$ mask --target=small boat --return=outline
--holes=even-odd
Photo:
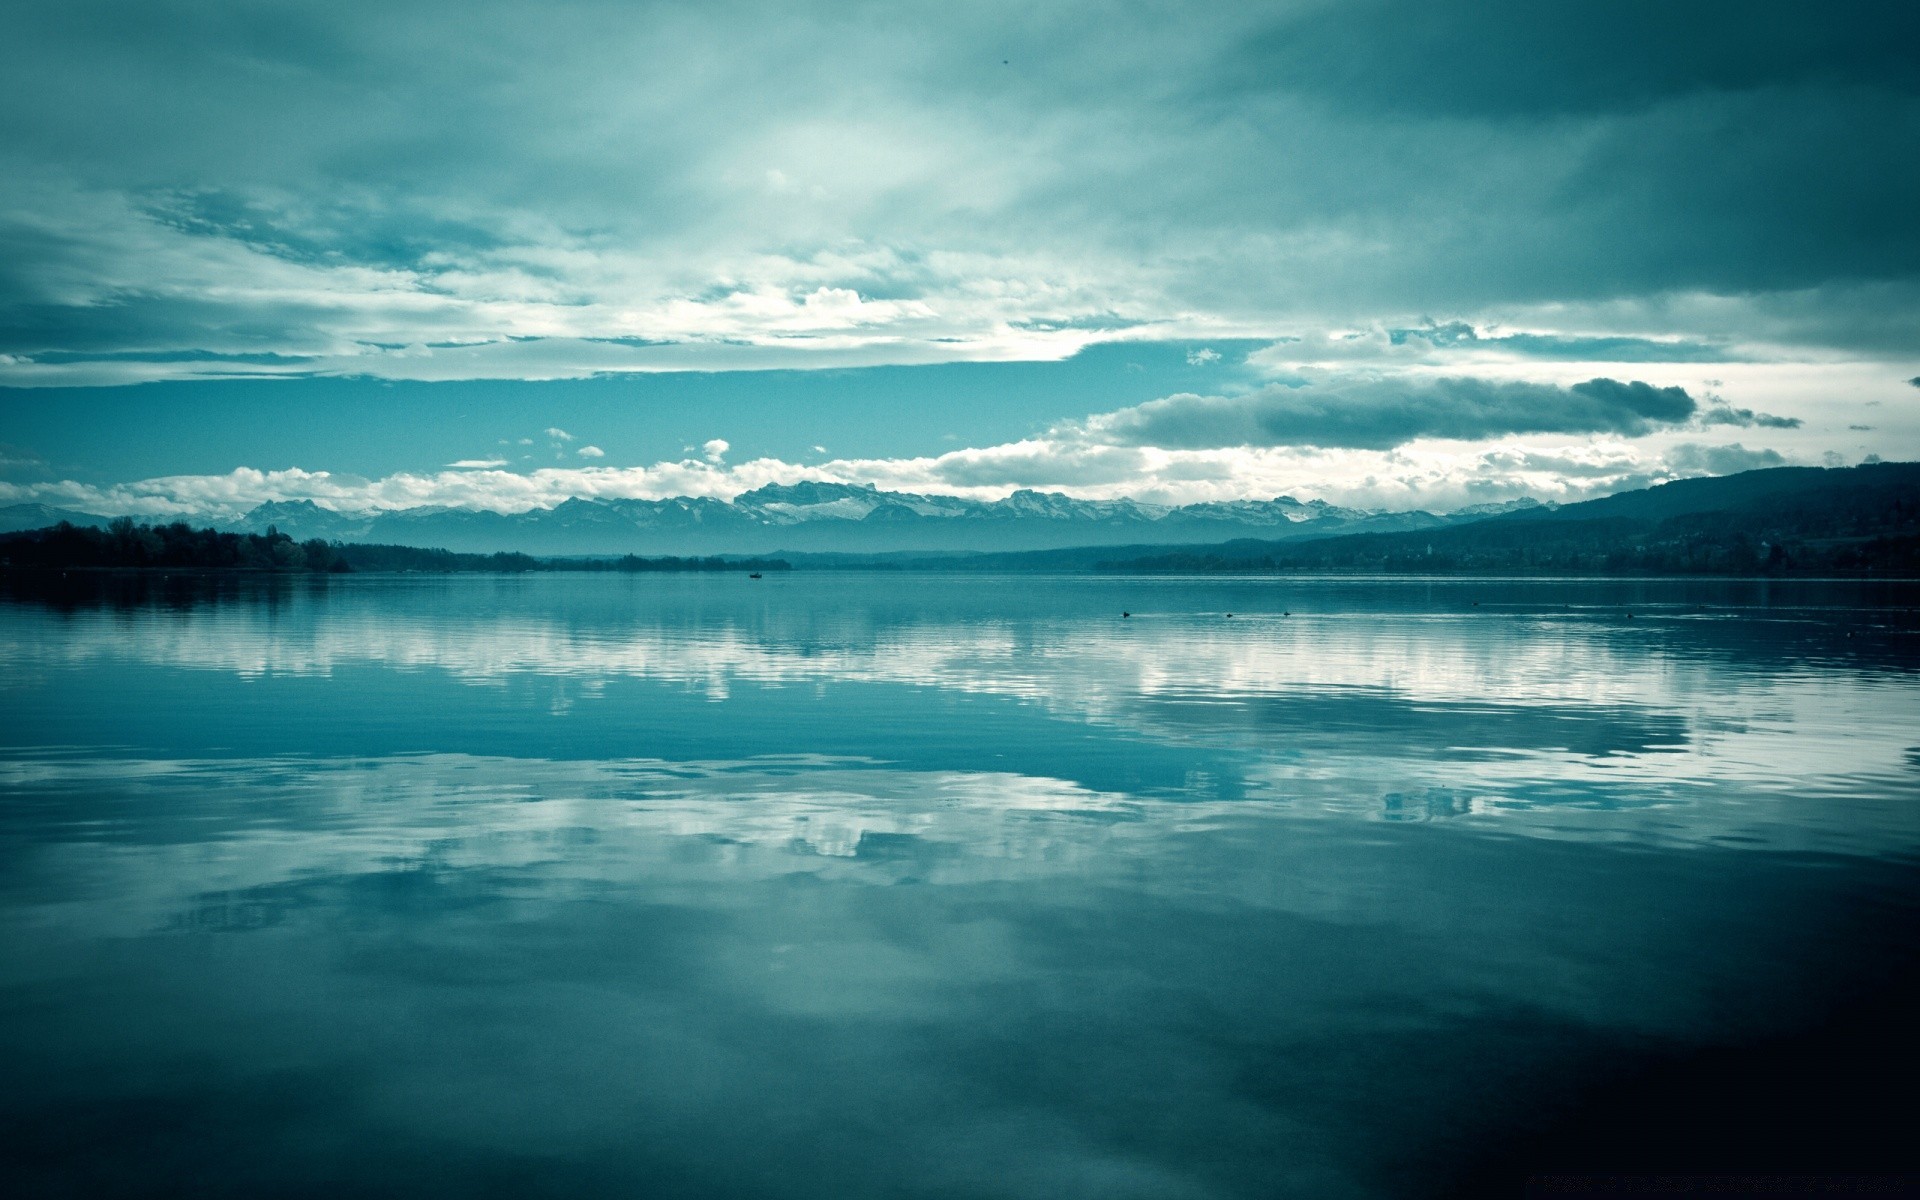
[[[758,572],[749,573],[749,578],[752,579],[757,580],[762,578],[762,574]]]

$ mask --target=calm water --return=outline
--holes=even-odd
[[[132,586],[0,598],[0,1168],[42,1194],[1188,1197],[1485,1195],[1531,1169],[1899,1169],[1909,1109],[1863,1096],[1911,1062],[1920,828],[1920,589],[1887,585],[795,576],[355,579],[276,587]]]

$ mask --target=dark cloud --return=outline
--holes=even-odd
[[[1723,362],[1734,356],[1724,344],[1682,339],[1664,340],[1627,336],[1576,336],[1532,333],[1482,334],[1467,322],[1449,322],[1389,331],[1389,341],[1395,345],[1425,342],[1437,348],[1450,349],[1472,348],[1501,350],[1529,358],[1562,361],[1653,362]]]
[[[194,235],[224,239],[296,264],[323,265],[341,260],[374,267],[429,269],[435,257],[464,257],[504,248],[500,233],[435,212],[424,196],[401,205],[362,198],[357,202],[332,196],[307,198],[294,206],[264,205],[237,193],[203,189],[156,197],[146,211],[158,224]]]
[[[1920,235],[1909,215],[1920,201],[1920,163],[1908,150],[1920,133],[1920,7],[1902,0],[1848,0],[1831,7],[1786,2],[1669,4],[1651,0],[1436,5],[1419,0],[1296,8],[1235,48],[1222,65],[1223,104],[1265,110],[1276,126],[1305,98],[1352,125],[1353,147],[1313,143],[1314,160],[1337,162],[1327,194],[1347,212],[1364,212],[1392,225],[1404,286],[1452,277],[1454,298],[1479,289],[1552,298],[1609,296],[1691,288],[1728,292],[1813,289],[1834,281],[1910,278],[1920,266]],[[1347,190],[1345,166],[1368,156],[1361,143],[1379,148],[1374,187]],[[1291,183],[1282,167],[1271,183]]]
[[[1699,413],[1696,421],[1702,426],[1725,426],[1782,429],[1800,428],[1803,424],[1802,419],[1779,416],[1724,404],[1718,404]]]
[[[1762,448],[1750,449],[1738,443],[1715,446],[1686,443],[1672,448],[1665,457],[1668,468],[1679,475],[1727,475],[1749,470],[1786,465],[1786,459],[1776,451]]]
[[[0,478],[15,479],[39,479],[49,475],[49,465],[43,457],[32,450],[0,442]]]
[[[1122,444],[1194,449],[1240,446],[1304,446],[1386,449],[1420,438],[1481,439],[1516,433],[1607,433],[1636,436],[1690,420],[1697,404],[1684,389],[1600,378],[1562,388],[1557,385],[1460,378],[1350,380],[1299,387],[1271,387],[1239,396],[1177,395],[1090,419],[1086,427],[1094,437]]]
[[[1920,10],[1906,0],[1847,0],[1819,5],[1743,0],[1699,0],[1678,4],[1662,0],[1495,0],[1463,6],[1441,6],[1418,0],[1381,0],[1310,8],[1276,22],[1244,47],[1233,79],[1243,87],[1309,91],[1347,105],[1407,112],[1491,116],[1592,113],[1634,109],[1703,91],[1738,91],[1823,84],[1878,87],[1910,93],[1920,89],[1920,67],[1910,49],[1920,38]]]

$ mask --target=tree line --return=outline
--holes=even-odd
[[[0,565],[15,568],[77,569],[155,569],[280,572],[339,572],[353,569],[332,544],[317,538],[302,544],[272,528],[265,534],[224,532],[209,528],[195,529],[183,521],[150,526],[122,516],[99,528],[62,522],[55,526],[0,535]]]
[[[1097,564],[1102,571],[1197,573],[1224,572],[1277,572],[1377,574],[1624,575],[1862,575],[1920,577],[1920,532],[1898,528],[1875,533],[1852,531],[1791,532],[1775,521],[1762,528],[1736,514],[1703,514],[1657,522],[1616,519],[1569,522],[1529,521],[1493,522],[1433,531],[1352,535],[1300,542],[1232,544]]]
[[[300,542],[270,526],[265,534],[227,532],[176,522],[150,526],[122,516],[100,528],[63,522],[55,526],[0,535],[0,569],[164,570],[301,574],[361,572],[658,572],[787,571],[791,565],[782,560],[729,560],[716,557],[697,558],[624,556],[616,559],[552,559],[511,552],[481,554],[394,545],[330,542],[318,538]]]

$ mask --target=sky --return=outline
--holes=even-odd
[[[991,499],[1021,487],[1171,503],[1287,495],[1374,507],[1443,509],[1525,495],[1566,501],[1686,475],[1920,457],[1920,7],[1906,1],[1493,0],[1178,4],[451,2],[14,0],[0,48],[0,503],[41,502],[102,512],[233,514],[269,499],[309,499],[344,510],[438,504],[517,511],[577,496],[718,496],[809,477]]]

